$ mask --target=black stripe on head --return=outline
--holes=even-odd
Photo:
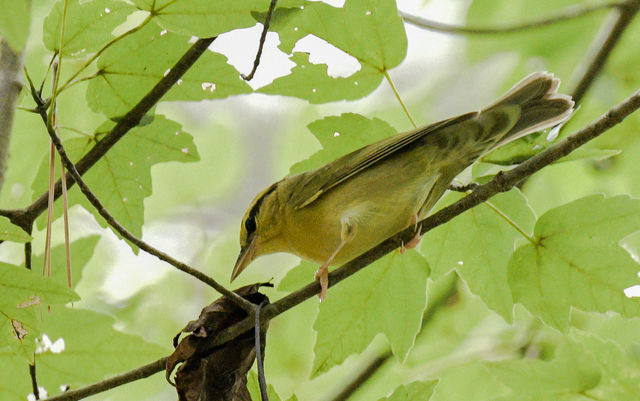
[[[266,189],[254,199],[253,203],[245,215],[245,218],[243,224],[246,231],[247,240],[251,238],[257,229],[257,222],[256,217],[258,214],[263,201],[265,197],[275,190],[279,182],[276,182]]]

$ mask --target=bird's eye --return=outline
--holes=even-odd
[[[256,230],[256,224],[255,217],[253,216],[251,216],[247,218],[245,222],[245,227],[247,231],[248,235]]]

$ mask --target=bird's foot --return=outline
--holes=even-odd
[[[320,281],[321,291],[318,295],[320,301],[325,300],[327,296],[328,284],[328,264],[324,264],[320,266],[315,275],[315,279]]]
[[[421,226],[418,223],[418,216],[413,214],[410,221],[410,225],[413,225],[415,230],[415,235],[410,241],[405,244],[403,243],[400,249],[400,253],[403,254],[408,249],[414,249],[420,244],[422,237],[420,233]]]

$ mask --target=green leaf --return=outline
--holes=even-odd
[[[19,227],[11,223],[9,219],[3,216],[0,216],[0,241],[8,241],[24,243],[32,240],[32,237]]]
[[[43,306],[71,302],[80,299],[72,290],[61,284],[54,282],[51,278],[42,276],[26,268],[7,264],[0,262],[0,349],[7,347],[11,353],[20,355],[27,360],[32,360],[35,349],[35,338],[40,335],[41,315]]]
[[[25,400],[32,389],[27,365],[24,359],[12,353],[5,351],[0,347],[0,366],[2,366],[2,380],[0,380],[0,399],[7,400]]]
[[[640,346],[640,318],[624,318],[616,314],[609,314],[605,315],[597,313],[588,313],[575,310],[572,313],[571,326],[595,336],[604,341],[613,342],[625,350],[630,350]]]
[[[278,290],[283,291],[293,291],[298,289],[309,283],[314,277],[314,275],[319,266],[313,263],[305,261],[301,261],[297,266],[288,271],[284,278],[280,282],[278,286]]]
[[[127,16],[136,10],[126,2],[111,0],[92,0],[88,1],[74,0],[68,0],[67,12],[64,21],[65,25],[63,49],[63,54],[67,56],[80,57],[98,51],[114,38],[112,31],[126,20]],[[53,52],[58,52],[60,43],[60,29],[63,18],[64,0],[59,0],[54,5],[49,15],[45,18],[43,28],[43,41],[45,46]]]
[[[275,79],[272,83],[260,88],[258,92],[269,94],[278,94],[296,97],[307,100],[313,104],[342,100],[352,100],[362,98],[377,88],[384,77],[379,71],[367,64],[362,64],[358,71],[347,77],[330,77],[327,72],[327,65],[310,63],[308,53],[294,52],[290,59],[296,65],[288,75]]]
[[[191,136],[180,129],[180,125],[157,114],[149,125],[139,126],[129,132],[84,175],[85,182],[106,208],[118,221],[135,235],[141,237],[144,214],[143,200],[150,195],[152,190],[151,175],[151,168],[154,164],[170,161],[190,162],[197,161],[199,157]],[[73,161],[77,160],[94,146],[95,139],[83,137],[68,140],[64,142],[67,152]],[[96,216],[99,223],[106,227],[106,223],[75,185],[69,192],[69,205],[80,204]],[[48,189],[48,163],[45,156],[32,187],[35,197]],[[58,201],[54,207],[54,218],[62,215],[62,202]],[[37,221],[39,227],[44,227],[47,217],[43,214]],[[113,124],[109,122],[97,131],[107,131]]]
[[[568,325],[571,306],[584,310],[601,312],[614,311],[626,317],[640,316],[640,300],[627,298],[622,291],[637,282],[638,265],[618,243],[622,238],[640,229],[640,201],[626,196],[606,197],[599,195],[586,197],[548,211],[538,220],[534,232],[537,245],[529,244],[520,247],[510,259],[508,269],[508,279],[514,299],[551,326],[564,331]]]
[[[632,349],[624,349],[613,343],[600,340],[593,335],[587,334],[573,333],[572,337],[576,339],[580,344],[584,345],[587,353],[592,356],[599,368],[602,374],[602,378],[599,385],[586,393],[593,399],[597,399],[623,401],[636,401],[640,392],[640,359],[637,353],[634,355]]]
[[[101,237],[97,235],[93,235],[88,237],[79,239],[70,244],[72,288],[74,288],[81,279],[83,269],[93,255],[94,249]],[[63,244],[51,248],[51,277],[54,282],[67,286],[66,255],[65,245]],[[32,263],[35,271],[40,270],[43,265],[43,255],[39,255],[33,258]]]
[[[425,401],[429,400],[438,381],[436,380],[429,381],[417,381],[397,388],[390,396],[381,399],[378,401],[413,401],[418,400]]]
[[[586,401],[590,399],[581,395],[599,384],[600,376],[595,360],[585,353],[584,348],[578,345],[567,343],[557,349],[555,358],[549,362],[540,360],[514,360],[491,363],[486,364],[493,376],[504,384],[512,389],[512,394],[494,399],[502,401],[562,401],[575,400]]]
[[[397,12],[395,1],[389,0],[350,0],[339,8],[320,2],[306,2],[297,9],[280,9],[274,13],[271,24],[271,29],[279,33],[281,43],[280,48],[287,53],[291,53],[299,40],[309,35],[314,35],[354,57],[360,65],[360,69],[349,77],[343,78],[335,78],[328,75],[326,65],[317,65],[310,63],[307,54],[295,53],[290,59],[298,65],[287,75],[260,89],[264,93],[294,96],[316,103],[359,98],[368,94],[378,87],[386,71],[399,65],[406,56],[407,40],[403,23]]]
[[[205,37],[212,37],[231,30],[250,27],[256,24],[255,18],[251,16],[251,11],[266,12],[269,7],[269,1],[253,0],[218,0],[214,1],[206,0],[133,0],[134,4],[141,9],[151,11],[155,14],[154,19],[164,28],[170,31],[190,36]],[[295,6],[302,4],[302,0],[280,0],[277,4],[278,8]]]
[[[500,314],[508,322],[512,321],[513,302],[507,280],[507,264],[515,248],[515,241],[524,237],[510,224],[508,220],[486,204],[482,204],[461,214],[448,223],[426,233],[422,240],[421,251],[430,263],[434,280],[455,269],[468,285],[470,290],[484,301],[488,307]],[[493,197],[488,202],[505,215],[527,233],[531,233],[535,220],[535,215],[528,205],[526,199],[519,190],[515,189]],[[448,193],[440,202],[441,205],[448,205],[462,198],[462,193]]]
[[[369,119],[359,114],[351,113],[344,113],[339,116],[332,116],[309,123],[308,128],[320,143],[323,149],[315,153],[307,159],[293,165],[290,170],[291,173],[298,173],[319,167],[337,158],[371,143],[395,134],[395,130],[386,122],[377,118]]]
[[[0,0],[0,26],[0,36],[6,40],[15,53],[22,51],[26,43],[29,33],[29,29],[31,21],[31,0]]]
[[[105,51],[98,60],[98,75],[90,80],[87,92],[88,105],[94,110],[101,112],[110,117],[117,117],[125,114],[139,101],[165,76],[191,45],[189,41],[191,37],[178,35],[162,29],[153,23],[149,23],[141,29],[119,41]],[[236,70],[228,64],[225,56],[211,51],[205,51],[198,61],[172,88],[162,100],[198,100],[223,98],[231,95],[251,92],[249,85],[242,80]]]
[[[361,63],[365,63],[381,72],[396,67],[405,58],[407,49],[407,40],[402,20],[398,14],[395,1],[391,0],[350,0],[339,8],[320,2],[306,2],[296,10],[284,10],[274,13],[271,23],[272,29],[279,33],[281,43],[280,48],[287,53],[291,53],[297,41],[310,34],[317,36],[356,58]]]
[[[80,299],[72,290],[61,284],[54,282],[50,277],[43,277],[28,269],[0,262],[0,307],[10,306],[23,309],[38,305],[55,304],[60,304],[78,300]]]
[[[568,155],[562,158],[554,163],[559,163],[585,159],[599,161],[606,159],[619,154],[623,151],[615,149],[609,149],[587,148],[582,147],[573,151]]]
[[[65,348],[60,354],[47,351],[36,355],[36,363],[38,367],[38,380],[40,385],[46,387],[51,395],[63,384],[75,388],[104,379],[107,375],[111,375],[135,368],[166,355],[171,351],[166,348],[145,341],[140,337],[120,332],[113,328],[114,319],[110,316],[95,312],[76,308],[57,307],[52,309],[43,323],[42,331],[54,342],[61,338],[64,340]]]
[[[418,252],[409,251],[403,255],[396,252],[390,254],[368,266],[354,277],[346,280],[330,290],[327,300],[321,303],[319,313],[313,328],[318,332],[314,349],[315,356],[311,376],[315,376],[343,362],[349,355],[363,351],[379,332],[385,334],[393,352],[400,360],[404,360],[413,343],[421,325],[422,315],[426,305],[426,287],[429,270],[427,263]]]
[[[259,383],[258,379],[258,375],[253,371],[249,371],[247,377],[247,387],[249,391],[252,401],[262,401]],[[280,401],[281,399],[271,384],[267,384],[267,393],[269,401]],[[296,401],[295,395],[291,397]]]

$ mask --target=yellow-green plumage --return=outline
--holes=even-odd
[[[326,264],[340,265],[354,258],[427,214],[457,175],[481,156],[496,147],[538,130],[556,125],[567,119],[572,112],[573,102],[570,97],[555,93],[560,82],[549,73],[539,72],[527,76],[493,104],[478,112],[469,113],[379,141],[359,149],[317,169],[288,177],[274,184],[257,197],[245,215],[241,231],[241,252],[232,275],[232,280],[254,259],[260,255],[277,252],[290,252],[304,259]]]

